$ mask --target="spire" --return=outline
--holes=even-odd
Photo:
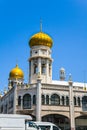
[[[40,19],[40,32],[42,32],[42,19]]]
[[[69,81],[68,82],[71,87],[73,83],[72,79],[72,76],[73,75],[69,74]]]
[[[18,67],[18,59],[16,59],[16,67]]]
[[[18,64],[16,64],[16,68],[18,68]]]
[[[84,69],[84,88],[82,89],[86,90],[86,71]]]
[[[73,75],[69,74],[69,81],[72,81],[72,76]]]

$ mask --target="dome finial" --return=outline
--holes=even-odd
[[[9,79],[23,79],[24,78],[24,74],[22,70],[18,67],[18,65],[16,65],[16,67],[11,70],[9,74]]]
[[[40,19],[40,32],[42,32],[42,19]]]

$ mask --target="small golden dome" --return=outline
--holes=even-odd
[[[24,74],[22,70],[18,67],[18,65],[16,65],[16,67],[11,70],[9,74],[9,78],[12,79],[23,79],[24,78]]]
[[[50,47],[51,48],[53,43],[52,38],[48,35],[42,32],[40,32],[35,34],[30,38],[29,45],[31,46],[29,47],[41,45]]]

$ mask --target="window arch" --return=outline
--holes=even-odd
[[[83,104],[87,104],[87,96],[83,96],[85,97],[82,97],[82,102]]]
[[[80,99],[80,97],[78,97],[78,106],[81,106]]]
[[[87,111],[87,96],[83,96],[82,99],[82,107],[84,111]]]
[[[18,106],[22,105],[21,104],[21,96],[18,96]]]
[[[9,99],[9,108],[12,108],[14,103],[14,100],[12,95]]]
[[[69,98],[70,97],[66,96],[66,106],[70,105],[69,104]]]
[[[23,97],[23,108],[26,109],[30,109],[31,107],[31,95],[27,94],[26,93]]]
[[[51,76],[51,62],[49,65],[49,76]]]
[[[3,105],[1,105],[1,113],[3,113]]]
[[[42,95],[42,105],[46,104],[45,103],[45,95]]]
[[[33,105],[36,105],[36,95],[33,95]]]
[[[61,102],[62,100],[62,105],[66,104],[64,102],[64,96],[62,96]]]
[[[74,97],[74,105],[76,105],[76,97]]]
[[[34,64],[34,74],[38,73],[38,68],[36,64]]]
[[[49,102],[49,95],[46,95],[46,103],[48,106]]]
[[[60,96],[56,94],[53,94],[51,97],[51,104],[54,105],[60,105]]]
[[[7,104],[6,102],[4,109],[4,112],[6,115],[7,111]]]
[[[41,70],[42,74],[45,74],[46,72],[46,65],[44,64],[42,64],[42,69]]]

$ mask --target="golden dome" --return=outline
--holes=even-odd
[[[40,32],[35,34],[30,38],[29,45],[31,46],[29,47],[41,45],[50,47],[51,49],[53,42],[50,36],[42,32]]]
[[[16,65],[16,67],[11,70],[9,74],[9,78],[12,79],[23,79],[24,78],[24,74],[22,70],[18,67],[18,65]]]

